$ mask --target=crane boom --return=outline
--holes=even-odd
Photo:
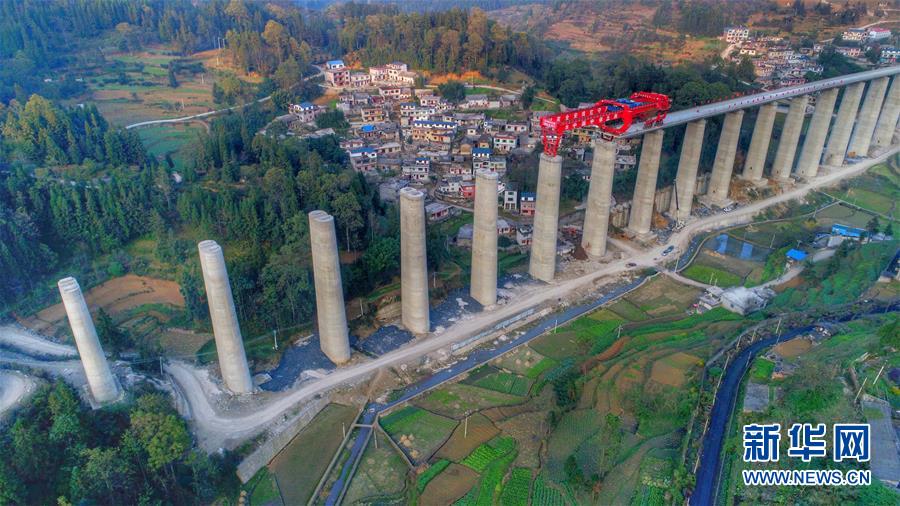
[[[541,132],[544,152],[551,156],[556,156],[563,133],[578,128],[595,126],[610,136],[617,136],[627,131],[634,121],[644,121],[644,125],[648,127],[662,123],[670,107],[670,99],[666,95],[649,92],[635,92],[630,97],[615,100],[603,99],[589,107],[546,116],[540,119]]]

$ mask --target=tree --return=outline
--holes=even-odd
[[[280,63],[272,78],[278,85],[280,89],[285,90],[291,89],[299,83],[301,79],[301,70],[299,65],[292,55]]]
[[[100,308],[97,314],[96,321],[96,328],[98,336],[105,347],[118,351],[126,348],[131,344],[127,333],[119,328],[104,309]]]
[[[521,97],[521,101],[523,109],[529,109],[531,106],[534,100],[536,92],[535,87],[531,85],[526,86],[522,93]]]
[[[317,116],[315,121],[318,128],[322,129],[327,128],[332,128],[336,130],[346,130],[350,125],[346,119],[342,111],[335,109],[324,112]]]
[[[880,223],[877,216],[873,216],[867,224],[866,228],[869,234],[877,234],[880,228]]]
[[[466,93],[465,85],[459,81],[449,81],[438,86],[438,90],[441,96],[450,102],[455,103],[460,103],[465,99]]]
[[[171,63],[168,72],[168,86],[171,88],[176,88],[179,86],[173,66],[172,67]]]

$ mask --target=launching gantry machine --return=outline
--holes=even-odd
[[[663,94],[648,92],[635,92],[630,97],[615,100],[607,99],[601,100],[589,107],[541,117],[540,124],[544,152],[550,156],[556,156],[564,132],[579,128],[593,126],[598,127],[604,139],[609,140],[626,132],[635,121],[643,121],[646,128],[661,124],[670,108],[670,98]]]

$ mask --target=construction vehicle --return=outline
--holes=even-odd
[[[663,94],[648,92],[635,92],[630,97],[613,100],[609,99],[601,100],[589,107],[546,116],[540,119],[541,132],[544,152],[551,156],[555,156],[564,133],[573,129],[593,126],[599,128],[603,137],[609,140],[626,132],[635,121],[643,121],[646,128],[661,124],[670,108],[671,104],[669,97]]]

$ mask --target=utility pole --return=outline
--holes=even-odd
[[[467,432],[468,422],[469,416],[467,415],[465,419],[464,426],[464,439],[467,439]]]
[[[273,329],[273,336],[274,344],[274,348],[277,352],[278,348],[277,333],[277,329]]]

